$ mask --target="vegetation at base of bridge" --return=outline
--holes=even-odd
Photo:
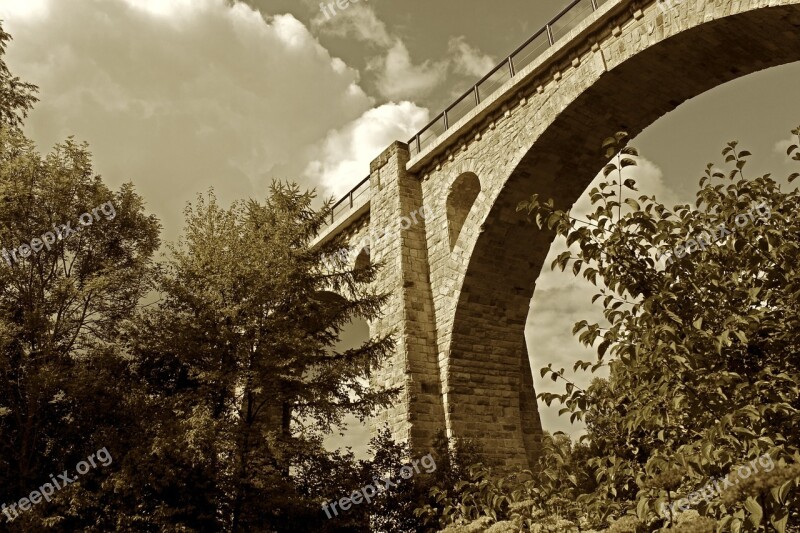
[[[275,185],[267,202],[236,202],[225,210],[210,195],[187,208],[185,236],[166,261],[156,265],[153,256],[159,245],[159,224],[129,183],[114,193],[93,172],[88,148],[69,140],[42,157],[14,122],[26,94],[0,101],[0,238],[6,246],[111,198],[118,214],[104,225],[89,227],[73,238],[0,270],[0,504],[15,502],[93,449],[104,445],[116,459],[106,470],[89,472],[25,513],[0,515],[0,531],[88,531],[301,531],[315,531],[325,519],[319,503],[362,485],[398,459],[404,448],[378,439],[376,459],[358,462],[351,453],[328,453],[321,443],[351,413],[362,420],[393,400],[393,390],[371,390],[364,379],[394,346],[390,337],[373,339],[351,350],[334,350],[343,325],[355,317],[374,318],[385,298],[367,290],[377,266],[322,273],[323,250],[310,250],[309,241],[330,214],[309,209],[312,196],[291,186]],[[408,490],[393,494],[390,508],[376,500],[373,509],[386,511],[384,521],[402,521],[408,515]],[[356,511],[336,524],[340,531],[366,522]],[[9,79],[3,79],[0,92],[33,91]],[[345,292],[350,298],[321,298],[321,289]],[[139,304],[150,292],[161,299],[148,307]]]
[[[20,128],[36,99],[37,88],[12,76],[2,58],[9,35],[0,30],[0,247],[19,242],[110,199],[117,216],[0,269],[0,505],[21,502],[35,489],[103,445],[115,460],[104,469],[81,474],[44,501],[30,497],[35,506],[5,507],[0,516],[0,532],[225,532],[412,531],[421,526],[412,509],[429,502],[432,485],[453,486],[476,456],[440,437],[431,451],[437,467],[433,475],[423,473],[329,521],[321,505],[362,487],[403,467],[410,451],[383,432],[372,441],[370,460],[357,460],[351,451],[327,451],[322,440],[339,432],[347,414],[362,421],[395,400],[396,390],[374,390],[367,379],[395,345],[390,337],[373,338],[351,349],[338,349],[343,326],[354,318],[375,319],[386,297],[369,289],[380,264],[349,267],[335,260],[325,265],[322,259],[342,246],[335,240],[316,248],[309,244],[329,217],[332,201],[319,210],[312,209],[313,194],[292,185],[275,184],[266,200],[238,202],[223,208],[211,192],[187,207],[184,237],[158,262],[160,224],[130,183],[112,192],[94,172],[88,147],[69,139],[42,156]]]
[[[800,269],[800,193],[783,188],[799,176],[795,172],[784,181],[748,173],[750,153],[731,141],[722,153],[729,170],[709,164],[699,183],[696,205],[679,205],[670,210],[650,196],[627,197],[637,186],[630,174],[639,155],[624,132],[604,141],[602,148],[611,161],[604,169],[604,182],[589,192],[595,210],[583,221],[535,196],[519,205],[537,224],[564,238],[569,248],[551,264],[595,284],[604,309],[605,324],[578,322],[573,331],[585,346],[596,346],[596,360],[576,362],[574,371],[608,367],[608,379],[596,377],[585,391],[570,380],[564,369],[542,368],[542,375],[565,384],[562,394],[540,393],[542,402],[563,404],[561,413],[586,422],[587,432],[577,443],[562,435],[546,436],[540,461],[534,470],[502,476],[477,466],[456,490],[435,490],[437,504],[417,511],[430,523],[449,533],[473,531],[502,532],[530,531],[545,532],[598,531],[635,533],[657,531],[712,532],[800,531]],[[658,251],[694,238],[711,224],[725,223],[736,230],[714,245],[663,266],[657,263]],[[736,227],[733,219],[761,200],[771,208],[772,217]],[[787,151],[792,160],[800,162],[800,127]],[[716,478],[722,494],[701,499],[697,495]],[[758,470],[758,459],[775,467]]]

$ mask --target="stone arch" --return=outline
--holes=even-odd
[[[371,260],[370,247],[366,245],[359,253],[356,258],[354,263],[354,267],[358,269],[367,267],[371,264]]]
[[[471,210],[481,191],[481,184],[477,175],[472,172],[464,172],[456,178],[450,188],[446,201],[446,211],[448,226],[449,244],[451,252],[455,247],[456,243]]]
[[[496,162],[484,185],[486,200],[473,215],[481,229],[463,238],[457,251],[464,264],[455,282],[455,311],[444,319],[452,322],[440,325],[439,349],[447,358],[445,393],[448,430],[454,435],[478,439],[486,449],[496,450],[496,461],[509,465],[522,464],[534,457],[540,427],[523,333],[531,297],[554,233],[536,228],[515,211],[517,203],[534,193],[554,199],[558,208],[570,208],[606,162],[598,149],[601,140],[623,129],[633,137],[681,103],[726,82],[763,69],[800,60],[800,5],[795,0],[734,2],[729,0],[716,3],[680,2],[664,14],[655,3],[640,5],[626,19],[614,21],[597,40],[602,42],[559,74],[556,82],[545,81],[525,102],[516,101],[496,127],[482,134],[483,147],[470,148],[470,158]],[[548,354],[539,354],[544,363]]]
[[[318,301],[328,304],[337,304],[342,305],[346,303],[346,298],[342,295],[336,292],[328,290],[321,290],[314,293],[313,298]]]

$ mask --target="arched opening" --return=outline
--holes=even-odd
[[[470,211],[481,190],[481,186],[479,178],[473,173],[467,172],[457,177],[450,189],[446,203],[449,237],[450,251],[454,248],[463,226]]]
[[[365,459],[369,456],[368,447],[371,436],[369,427],[350,414],[345,416],[343,429],[341,433],[334,433],[325,437],[323,444],[327,450],[344,450],[348,448],[352,449],[357,459]],[[370,337],[370,329],[367,321],[361,318],[355,318],[342,328],[335,350],[339,352],[357,348],[366,342]],[[329,304],[344,303],[345,299],[337,293],[326,291],[320,291],[314,297]],[[369,262],[369,253],[366,247],[359,255],[356,262],[364,258]]]
[[[623,34],[618,41],[611,40],[602,50],[615,50],[594,62],[580,62],[578,71],[568,72],[547,96],[549,104],[545,107],[516,108],[517,130],[504,130],[502,134],[517,141],[514,147],[520,155],[503,160],[496,151],[485,156],[495,165],[497,185],[490,179],[484,192],[490,205],[479,211],[482,232],[459,240],[459,258],[467,267],[457,280],[456,307],[447,344],[448,361],[447,406],[450,426],[457,435],[481,440],[485,446],[498,448],[497,461],[515,465],[526,453],[529,460],[536,455],[535,428],[541,428],[535,400],[531,403],[530,366],[524,335],[530,302],[552,244],[553,232],[528,224],[516,210],[518,203],[536,193],[542,198],[553,198],[558,209],[572,206],[607,161],[598,148],[603,139],[623,129],[633,137],[684,102],[725,83],[763,69],[800,60],[800,7],[796,5],[750,8],[729,16],[716,16],[683,2],[674,8],[691,20],[689,27],[665,26],[668,37],[657,36],[658,18],[650,11],[630,31],[653,36],[638,46],[626,47]],[[549,346],[536,345],[530,348],[537,369],[555,360]],[[715,41],[718,52],[711,61],[704,44]],[[513,442],[516,450],[499,450],[505,442]],[[484,139],[496,140],[490,132]],[[491,378],[492,388],[483,385]]]
[[[370,250],[368,246],[361,250],[356,259],[354,265],[356,269],[362,269],[368,267],[371,263]]]

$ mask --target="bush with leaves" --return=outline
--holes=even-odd
[[[636,180],[629,174],[637,165],[638,153],[622,132],[604,142],[601,148],[610,161],[603,171],[605,179],[589,192],[594,209],[583,221],[536,195],[519,205],[539,226],[565,238],[568,248],[552,264],[599,287],[591,302],[602,301],[605,323],[577,322],[573,331],[584,345],[597,348],[595,361],[577,361],[574,371],[608,367],[608,379],[596,378],[583,390],[561,370],[548,366],[541,373],[565,384],[565,392],[538,394],[544,403],[561,402],[562,413],[587,424],[587,433],[569,461],[559,462],[551,441],[546,441],[544,457],[550,468],[567,468],[551,477],[546,470],[527,473],[531,479],[493,476],[487,469],[477,469],[453,491],[436,490],[438,508],[419,511],[448,531],[509,527],[524,531],[601,530],[636,533],[655,530],[756,532],[797,530],[800,447],[800,264],[800,194],[787,186],[800,175],[794,172],[785,180],[746,175],[750,153],[731,141],[723,150],[727,172],[710,163],[700,179],[696,202],[668,208],[651,196],[627,197],[625,191],[636,191]],[[692,512],[659,515],[661,509],[767,453],[777,467],[714,499],[692,502]],[[664,252],[680,244],[686,244],[692,253],[663,262]],[[797,127],[787,155],[800,162],[800,131]],[[718,230],[712,243],[699,242],[711,227]],[[760,206],[759,217],[741,220],[755,206]]]
[[[589,430],[587,438],[595,456],[588,461],[600,486],[582,500],[597,507],[613,507],[616,515],[632,512],[653,527],[665,522],[656,512],[666,500],[695,491],[713,477],[723,476],[734,467],[768,453],[778,465],[800,462],[800,321],[797,310],[800,302],[800,226],[798,189],[784,190],[784,186],[799,176],[794,172],[783,184],[769,176],[747,176],[746,169],[750,153],[731,141],[722,153],[731,168],[726,172],[709,162],[694,205],[679,205],[670,210],[650,196],[624,197],[624,189],[636,190],[636,182],[624,169],[636,166],[637,150],[627,145],[628,135],[621,133],[602,144],[607,156],[613,158],[604,170],[605,181],[589,192],[595,210],[582,221],[535,196],[518,206],[534,218],[540,227],[554,230],[571,247],[554,261],[553,267],[567,268],[600,288],[593,301],[602,298],[606,325],[578,322],[574,329],[583,344],[597,347],[597,360],[575,363],[575,370],[610,366],[608,381],[596,381],[585,391],[568,380],[565,394],[540,394],[545,403],[562,402],[573,419],[586,420]],[[797,503],[797,477],[736,502],[705,501],[695,506],[700,513],[735,531],[757,531],[767,524],[783,532]],[[678,243],[688,243],[691,253],[660,265],[660,249],[673,249]],[[739,217],[760,203],[770,214],[741,225]],[[711,228],[720,228],[713,244],[701,247],[697,238]],[[798,141],[787,150],[794,160],[800,160],[800,127],[792,132]],[[546,367],[541,373],[566,381],[565,371]],[[665,474],[678,471],[680,483]]]
[[[576,502],[576,496],[594,488],[594,483],[584,465],[587,448],[580,444],[574,444],[564,433],[544,434],[542,452],[534,469],[510,474],[498,473],[480,463],[471,466],[466,477],[456,483],[436,486],[431,492],[434,502],[416,511],[424,520],[425,526],[432,529],[443,528],[447,531],[466,531],[487,524],[496,524],[498,528],[504,527],[523,528],[528,531],[563,531],[585,522],[585,508]]]

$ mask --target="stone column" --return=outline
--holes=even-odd
[[[436,331],[427,252],[425,214],[431,211],[424,209],[421,183],[405,170],[410,154],[405,143],[395,142],[370,164],[370,206],[371,262],[384,262],[375,284],[378,292],[391,295],[381,317],[369,325],[373,336],[392,333],[396,341],[395,353],[373,377],[374,385],[400,388],[401,392],[394,405],[377,417],[373,425],[373,431],[387,422],[395,438],[410,442],[413,454],[428,453],[432,438],[445,427],[437,355]]]

